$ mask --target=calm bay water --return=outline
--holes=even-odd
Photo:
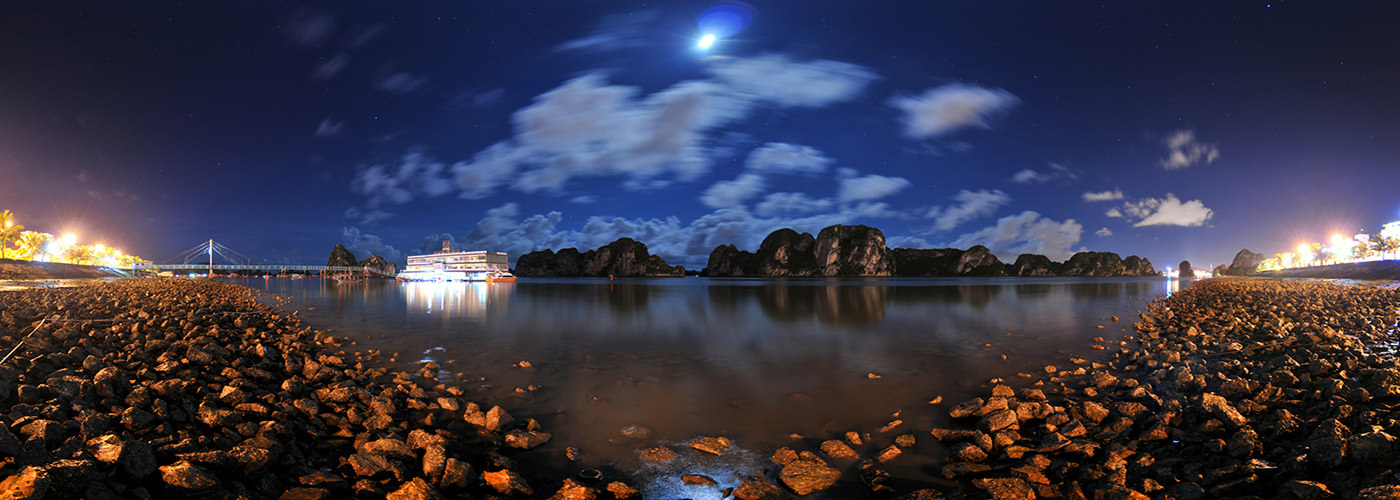
[[[717,488],[681,485],[682,473],[707,474],[725,487],[735,485],[734,472],[757,474],[777,446],[807,449],[851,430],[873,433],[862,454],[869,457],[906,432],[918,438],[916,449],[885,467],[899,483],[938,482],[941,449],[926,433],[937,422],[931,399],[942,395],[945,406],[983,393],[989,379],[1000,377],[1015,385],[1019,373],[1040,371],[1045,364],[1067,365],[1071,355],[1095,360],[1091,339],[1102,335],[1113,349],[1147,301],[1174,290],[1177,282],[1159,278],[1078,278],[771,280],[682,278],[662,279],[527,279],[505,284],[359,282],[254,278],[228,280],[284,297],[309,325],[358,342],[351,348],[400,353],[395,367],[412,370],[420,360],[433,360],[459,379],[472,399],[509,408],[518,418],[538,418],[554,439],[522,460],[561,470],[599,468],[641,475],[648,498],[718,498]],[[681,458],[667,464],[642,463],[634,450],[658,444],[679,445],[698,436],[730,436],[739,449],[715,460],[678,445]],[[622,435],[630,425],[650,429],[647,439]],[[583,452],[578,464],[563,458],[566,445]],[[898,418],[905,423],[885,434],[875,430]]]

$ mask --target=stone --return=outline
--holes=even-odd
[[[441,478],[438,482],[439,486],[446,488],[450,487],[461,488],[465,488],[471,484],[477,479],[475,471],[468,463],[450,457],[445,460],[442,473]]]
[[[991,470],[991,467],[985,464],[964,462],[956,462],[944,466],[941,471],[944,477],[948,479],[958,479],[970,475],[982,473]]]
[[[19,500],[40,500],[44,498],[48,491],[51,484],[47,471],[40,467],[28,466],[0,482],[0,498]]]
[[[1011,410],[1000,410],[989,414],[978,422],[978,429],[985,433],[991,433],[1003,429],[1010,428],[1017,425],[1019,421],[1016,412]]]
[[[761,478],[755,477],[748,477],[743,480],[740,485],[734,490],[733,495],[736,500],[790,500],[791,496],[775,485]]]
[[[716,455],[722,454],[732,446],[732,441],[725,437],[703,437],[693,440],[689,444],[690,447],[700,451]]]
[[[555,494],[550,497],[550,500],[595,500],[598,495],[598,491],[571,478],[564,480],[560,488]]]
[[[951,448],[950,453],[952,457],[965,462],[980,462],[985,461],[988,457],[986,452],[973,444],[964,442],[957,445]]]
[[[515,472],[510,470],[500,470],[482,473],[482,477],[488,485],[499,494],[509,496],[533,496],[533,491],[522,476]]]
[[[651,447],[637,450],[638,454],[643,460],[661,462],[669,461],[677,457],[676,452],[668,448],[660,447]]]
[[[717,485],[717,482],[713,479],[707,476],[696,474],[683,474],[682,479],[683,483],[691,485],[705,485],[712,486]]]
[[[366,442],[358,450],[363,453],[406,458],[414,458],[416,457],[411,448],[407,443],[401,440],[393,438],[384,438]]]
[[[1290,493],[1296,498],[1303,500],[1313,500],[1331,497],[1333,493],[1325,484],[1313,481],[1299,480],[1290,480],[1283,484],[1282,489]]]
[[[993,500],[1033,500],[1037,498],[1032,488],[1025,480],[1017,478],[979,478],[972,481],[973,485],[987,493]]]
[[[94,458],[103,463],[110,464],[115,464],[122,456],[124,445],[123,440],[118,436],[114,434],[108,434],[88,440],[86,444],[88,451],[92,454]]]
[[[440,494],[421,478],[415,478],[406,482],[398,489],[389,493],[386,497],[387,500],[436,500],[444,497]]]
[[[329,490],[321,488],[297,487],[286,490],[278,498],[278,500],[329,500],[334,498]]]
[[[606,486],[606,490],[618,500],[627,500],[641,497],[640,491],[623,482],[613,481]]]
[[[493,406],[485,415],[484,427],[493,432],[500,432],[507,426],[514,422],[514,418],[502,408],[498,406]]]
[[[821,445],[821,451],[839,462],[855,462],[859,457],[858,453],[849,446],[846,442],[839,440],[826,440]]]
[[[792,462],[783,467],[778,478],[788,487],[799,495],[806,495],[829,488],[840,476],[840,471],[817,459],[801,459]]]
[[[505,445],[512,448],[525,449],[529,449],[537,447],[549,441],[552,436],[548,433],[537,431],[527,431],[520,429],[514,429],[506,434],[504,438]]]
[[[1396,453],[1396,438],[1382,431],[1374,431],[1352,437],[1348,446],[1353,457],[1358,462],[1380,465],[1394,465],[1400,459]]]
[[[188,490],[201,490],[210,489],[218,485],[218,480],[212,473],[189,462],[183,460],[171,465],[159,467],[162,479],[166,484]]]

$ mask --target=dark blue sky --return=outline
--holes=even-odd
[[[1198,266],[1225,263],[1242,247],[1270,254],[1339,232],[1373,231],[1400,216],[1400,103],[1395,94],[1400,71],[1400,4],[1381,2],[879,2],[803,0],[730,5],[753,13],[747,29],[699,52],[697,18],[715,2],[554,2],[308,3],[36,2],[0,7],[0,205],[33,230],[66,232],[159,261],[210,237],[259,260],[318,264],[336,243],[398,259],[448,236],[460,247],[521,253],[539,248],[594,247],[630,235],[672,262],[699,268],[718,243],[753,248],[770,231],[783,226],[813,232],[833,223],[879,226],[894,246],[937,247],[985,244],[1008,262],[1024,251],[1062,259],[1081,248],[1147,256],[1159,269],[1187,258]]]

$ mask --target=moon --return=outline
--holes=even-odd
[[[717,40],[717,36],[713,34],[705,34],[696,42],[696,47],[701,50],[707,50],[711,48]]]

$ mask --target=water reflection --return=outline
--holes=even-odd
[[[1108,322],[1110,316],[1132,317],[1142,299],[1172,290],[1159,279],[1113,279],[731,280],[687,278],[650,280],[528,280],[508,284],[460,283],[325,284],[315,280],[294,284],[267,282],[266,287],[288,297],[311,325],[355,338],[359,348],[408,353],[401,360],[435,359],[453,372],[472,375],[464,381],[472,399],[505,405],[519,416],[539,418],[556,437],[540,452],[561,461],[563,446],[580,447],[592,466],[634,464],[637,442],[619,437],[620,428],[639,424],[651,427],[657,439],[681,441],[700,435],[724,435],[765,457],[792,432],[823,439],[846,430],[873,430],[899,411],[909,429],[928,429],[936,412],[926,402],[936,395],[957,402],[991,378],[1037,371],[1046,364],[1063,363],[1070,354],[1092,357],[1089,338],[1122,334],[1128,325]],[[898,460],[889,471],[899,477],[927,480],[927,472]],[[534,369],[514,367],[526,359]]]

